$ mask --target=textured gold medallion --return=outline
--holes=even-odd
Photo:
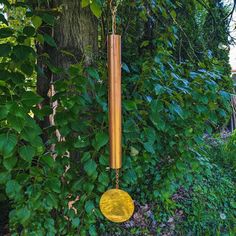
[[[100,200],[100,209],[103,215],[109,220],[113,222],[120,223],[124,222],[130,219],[133,214],[134,210],[134,204],[132,199],[128,193],[122,190],[118,189],[110,189],[103,194]]]

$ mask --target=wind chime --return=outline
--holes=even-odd
[[[112,1],[110,1],[110,7],[112,15],[112,34],[108,35],[107,41],[108,41],[107,47],[108,49],[108,64],[109,86],[109,94],[108,98],[109,106],[109,127],[110,149],[110,168],[116,171],[116,188],[106,191],[102,196],[100,200],[100,208],[103,215],[109,220],[113,222],[120,223],[127,221],[133,215],[134,209],[134,204],[132,199],[128,193],[120,189],[119,188],[119,171],[122,166],[122,148],[121,146],[122,128],[121,93],[121,36],[116,33],[116,16],[117,6],[113,6]]]

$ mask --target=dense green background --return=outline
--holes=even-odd
[[[53,16],[31,6],[32,1],[18,3],[14,1],[0,0],[4,5],[0,19],[0,172],[1,206],[9,203],[9,227],[13,235],[162,235],[166,233],[173,235],[235,235],[235,163],[234,156],[236,139],[234,134],[228,141],[220,139],[218,133],[228,122],[230,115],[230,94],[232,90],[228,60],[228,51],[218,45],[228,45],[228,9],[219,1],[173,1],[169,0],[155,1],[126,1],[120,2],[118,14],[118,31],[123,33],[123,76],[122,80],[123,98],[123,167],[121,173],[121,188],[127,190],[135,200],[136,208],[135,214],[131,221],[121,225],[110,224],[101,214],[98,208],[99,198],[105,190],[114,186],[114,173],[108,170],[108,136],[107,77],[105,51],[101,27],[99,31],[100,52],[94,65],[89,67],[83,67],[83,61],[71,65],[69,69],[55,67],[49,55],[37,55],[35,45],[39,44],[57,48],[56,41],[49,35],[39,30],[42,24],[53,27],[55,20]],[[56,94],[51,101],[57,100],[59,104],[55,118],[55,125],[41,129],[39,123],[52,112],[52,108],[45,106],[40,110],[38,104],[43,100],[36,92],[36,75],[45,73],[36,64],[38,57],[43,57],[51,71],[62,78],[55,83]],[[93,13],[100,19],[106,8],[105,1],[83,1],[83,7],[90,7]],[[55,133],[57,128],[66,140],[58,143]],[[75,200],[78,195],[80,199],[73,204],[77,211],[68,208],[68,201]],[[51,144],[55,144],[55,153],[50,152]],[[51,156],[57,154],[55,162]],[[68,158],[68,151],[74,158]],[[66,166],[71,167],[65,173]]]

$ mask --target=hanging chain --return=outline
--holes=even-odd
[[[113,0],[110,0],[110,9],[112,16],[112,34],[115,34],[116,32],[116,23],[117,9],[118,5],[115,5],[113,4]]]
[[[116,169],[116,189],[119,189],[119,169]]]

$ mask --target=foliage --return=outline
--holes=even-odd
[[[37,55],[35,45],[40,44],[56,47],[54,39],[50,35],[41,33],[40,27],[43,23],[49,28],[53,26],[55,19],[48,14],[36,11],[29,5],[22,2],[9,4],[5,1],[4,9],[9,15],[8,19],[3,15],[0,33],[0,72],[1,76],[0,85],[0,165],[0,188],[4,190],[4,198],[11,202],[10,227],[12,235],[100,235],[109,231],[110,226],[98,210],[99,198],[104,191],[112,186],[114,179],[114,173],[108,170],[108,136],[107,79],[103,54],[96,68],[83,66],[83,62],[71,65],[68,69],[55,67],[48,55]],[[123,68],[123,145],[124,167],[121,174],[121,187],[130,192],[134,199],[141,204],[153,201],[157,222],[173,213],[179,205],[171,199],[173,195],[183,184],[187,190],[195,183],[194,174],[198,172],[202,164],[202,158],[197,153],[199,146],[203,145],[203,134],[218,129],[218,125],[224,124],[229,116],[229,88],[231,84],[227,73],[222,68],[220,59],[204,54],[200,61],[188,57],[183,61],[177,63],[176,48],[179,31],[174,20],[179,3],[167,1],[153,1],[153,12],[149,12],[145,2],[129,3],[122,3],[121,10],[125,20],[120,22],[121,28],[127,24],[125,11],[131,10],[135,17],[130,24],[138,30],[150,30],[150,26],[159,13],[162,25],[158,32],[156,24],[153,31],[137,37],[131,26],[124,37],[126,41]],[[46,76],[44,71],[35,64],[42,56],[54,74],[60,74],[61,78],[54,83],[56,94],[51,98],[52,102],[57,101],[59,105],[55,117],[55,124],[42,129],[39,123],[53,113],[51,107],[42,106],[43,99],[36,92],[36,75]],[[203,212],[193,212],[193,218],[189,217],[189,223],[195,222],[195,229],[197,233],[221,230],[221,220],[216,223],[215,228],[211,228],[211,222],[201,225]],[[201,189],[200,185],[205,181],[204,176],[195,187],[194,194],[208,203],[210,197],[205,197],[205,188]],[[102,8],[94,5],[96,1],[82,1],[84,7],[89,6],[96,16],[102,15]],[[63,138],[58,140],[54,133],[59,131]],[[227,183],[227,179],[222,181],[222,190]],[[213,180],[208,186],[215,185]],[[223,198],[229,195],[222,193]]]

